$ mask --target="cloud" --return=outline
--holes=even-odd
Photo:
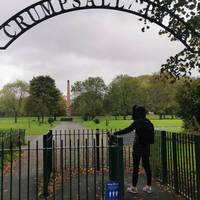
[[[183,49],[183,45],[177,42],[170,42],[167,36],[158,36],[159,27],[152,24],[150,30],[145,33],[141,33],[142,24],[135,15],[109,10],[88,10],[69,13],[53,18],[38,25],[27,32],[9,47],[6,51],[0,52],[0,61],[1,74],[0,86],[17,78],[29,81],[33,76],[42,75],[50,75],[55,78],[58,86],[64,92],[66,87],[66,82],[69,78],[72,82],[85,79],[90,76],[101,76],[108,84],[117,74],[129,74],[134,76],[156,72],[169,56],[173,55]],[[0,2],[0,23],[4,22],[6,19],[16,12],[36,1],[30,1],[20,0],[16,1],[8,0]]]

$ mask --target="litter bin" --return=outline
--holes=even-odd
[[[109,181],[107,182],[106,183],[106,189],[105,200],[119,200],[119,182],[113,181]]]

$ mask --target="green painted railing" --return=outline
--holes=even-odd
[[[200,140],[200,136],[196,135],[192,135],[180,133],[174,133],[162,131],[156,131],[155,138],[155,144],[151,148],[151,156],[152,166],[154,177],[158,178],[162,183],[167,185],[180,194],[181,194],[187,198],[193,200],[200,199]]]

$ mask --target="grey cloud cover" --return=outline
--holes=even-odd
[[[108,10],[89,10],[74,12],[55,17],[36,26],[24,34],[5,51],[0,51],[0,66],[1,70],[0,77],[0,88],[7,82],[13,81],[17,78],[28,81],[33,77],[41,74],[45,75],[49,75],[56,79],[57,86],[63,91],[65,90],[67,78],[73,82],[77,80],[82,80],[90,76],[101,76],[108,84],[117,74],[128,74],[134,76],[156,72],[160,69],[161,64],[165,63],[166,59],[170,56],[180,51],[183,47],[181,43],[177,42],[170,42],[167,36],[158,36],[159,27],[153,24],[148,32],[142,34],[141,29],[143,25],[138,19],[138,17],[130,14]],[[37,1],[31,0],[7,0],[0,2],[0,24],[17,12]]]

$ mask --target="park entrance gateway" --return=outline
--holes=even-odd
[[[58,199],[81,199],[81,194],[85,195],[84,199],[102,199],[105,191],[105,182],[109,175],[114,177],[117,172],[108,173],[116,167],[111,165],[110,160],[109,148],[120,147],[120,151],[124,157],[121,168],[125,168],[129,173],[132,169],[132,146],[113,145],[108,145],[108,138],[104,133],[75,130],[57,130],[44,136],[43,141],[37,141],[32,145],[29,141],[27,147],[22,147],[21,137],[20,134],[17,140],[13,141],[10,132],[7,140],[2,139],[0,144],[1,174],[1,200],[27,199],[28,200],[43,198]],[[73,11],[95,9],[105,9],[129,13],[137,16],[146,23],[142,31],[150,27],[146,25],[147,21],[158,25],[164,30],[163,33],[168,33],[174,37],[170,38],[178,40],[185,46],[185,52],[193,56],[194,59],[200,55],[200,48],[198,42],[200,38],[200,32],[193,27],[192,24],[169,9],[166,3],[162,4],[161,0],[86,0],[42,0],[27,7],[17,13],[0,26],[0,49],[5,50],[18,38],[31,28],[44,21],[61,14],[68,13]],[[152,160],[158,176],[161,181],[185,196],[189,199],[196,200],[200,200],[200,158],[197,156],[200,148],[200,137],[177,134],[179,135],[163,132],[159,132],[156,136],[156,145],[154,145]],[[9,156],[10,160],[8,168],[4,172],[4,156]],[[19,156],[15,161],[13,156],[17,152]],[[188,146],[190,153],[185,152],[185,146]],[[24,179],[26,184],[22,185]],[[9,143],[4,143],[4,141],[9,141]],[[25,158],[22,153],[27,155]],[[182,167],[177,168],[178,164]]]
[[[13,16],[0,26],[0,49],[6,49],[8,46],[29,29],[43,21],[53,17],[61,14],[79,10],[92,9],[107,9],[125,12],[136,15],[158,25],[171,34],[177,39],[181,41],[189,51],[193,52],[197,52],[199,48],[190,44],[192,38],[200,38],[200,33],[195,30],[190,24],[185,22],[182,18],[175,14],[166,7],[168,6],[161,6],[160,1],[142,0],[138,1],[132,0],[127,1],[123,0],[70,0],[72,1],[64,0],[42,0],[22,10]],[[171,19],[171,21],[168,20]]]

